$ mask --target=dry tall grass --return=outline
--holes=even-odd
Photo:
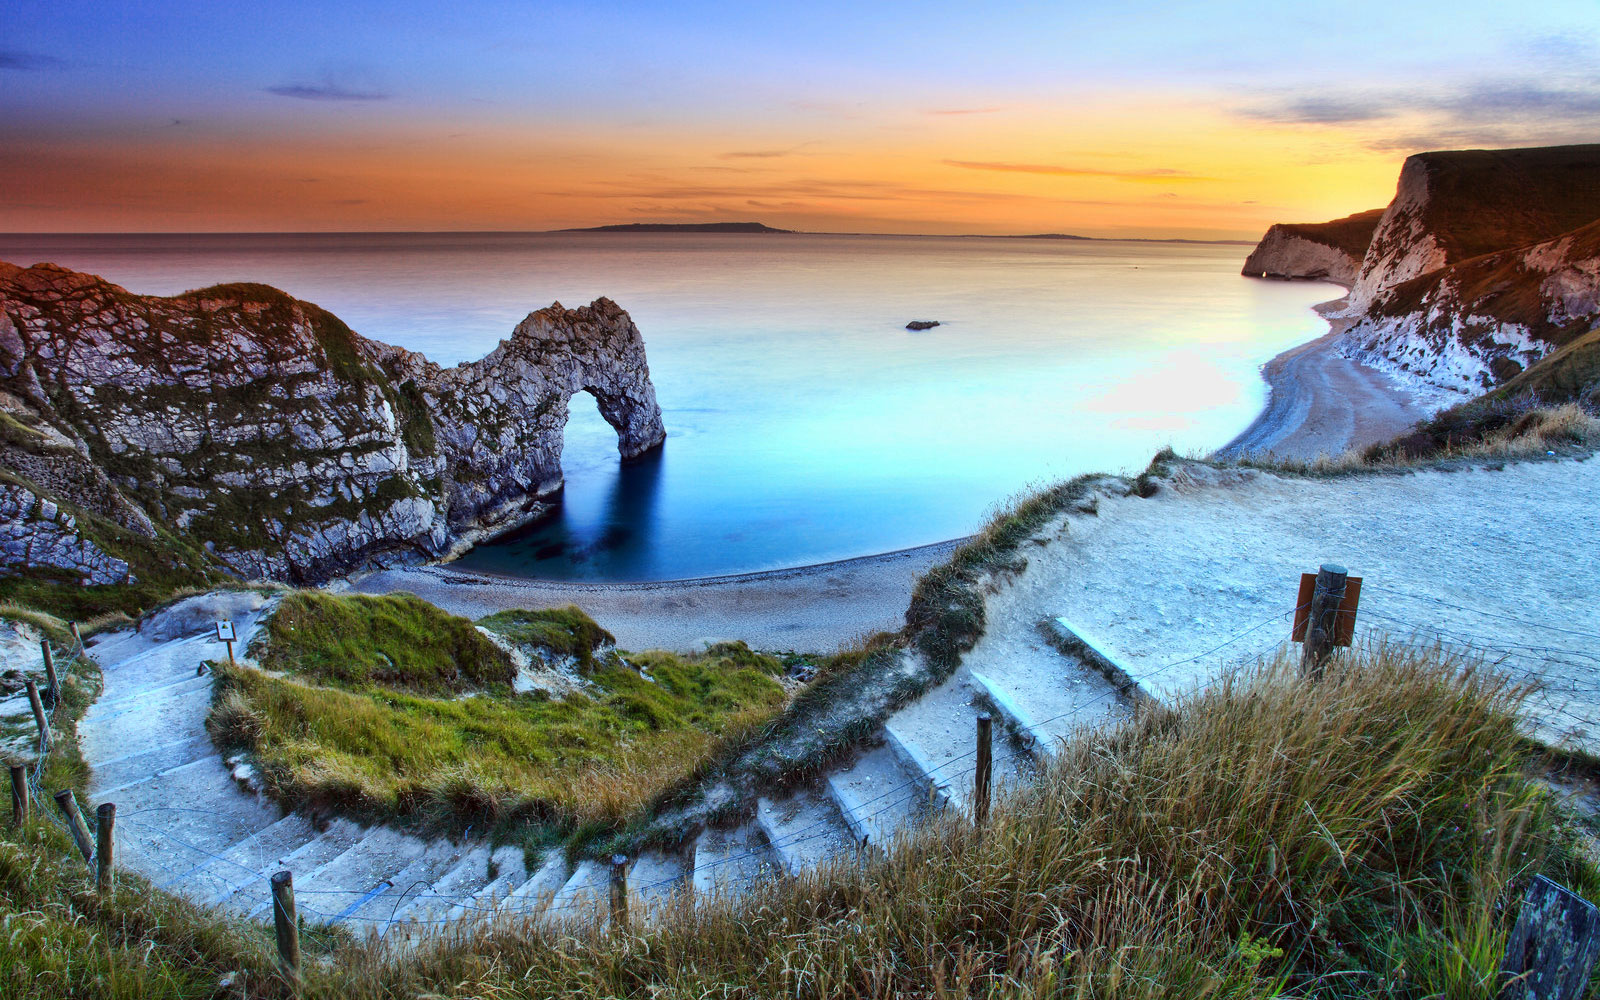
[[[1503,426],[1463,441],[1418,451],[1409,435],[1388,444],[1348,450],[1337,456],[1323,454],[1307,461],[1281,459],[1269,454],[1253,454],[1240,459],[1242,464],[1319,476],[1339,475],[1378,469],[1403,469],[1444,460],[1505,460],[1543,456],[1548,453],[1600,447],[1600,419],[1573,402],[1557,406],[1532,408]]]
[[[1067,747],[1038,783],[1001,802],[985,838],[953,818],[922,829],[863,866],[846,861],[789,883],[749,885],[744,896],[699,906],[687,901],[657,915],[654,928],[611,936],[593,927],[500,923],[441,940],[396,963],[372,949],[349,953],[315,985],[315,994],[349,999],[410,996],[896,997],[1268,997],[1289,986],[1297,995],[1337,997],[1487,997],[1521,878],[1545,869],[1590,894],[1600,888],[1594,872],[1561,842],[1545,801],[1527,777],[1527,752],[1513,721],[1525,692],[1472,664],[1382,647],[1364,651],[1316,685],[1301,682],[1292,664],[1278,661],[1232,679],[1172,711],[1150,711],[1125,729],[1084,736]]]

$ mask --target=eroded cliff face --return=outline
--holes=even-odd
[[[1373,210],[1323,224],[1277,224],[1271,227],[1244,264],[1242,273],[1248,276],[1287,279],[1326,280],[1350,287],[1357,281],[1364,253],[1383,210]]]
[[[445,370],[415,354],[357,336],[330,313],[264,285],[227,285],[169,298],[138,296],[96,277],[46,265],[25,269],[0,263],[0,417],[7,432],[0,444],[0,482],[84,512],[94,524],[154,539],[160,528],[194,541],[236,574],[298,582],[318,581],[378,557],[439,558],[482,536],[523,523],[546,509],[539,499],[560,485],[561,435],[571,394],[590,390],[619,434],[619,450],[630,458],[665,439],[639,333],[625,312],[604,298],[581,310],[553,306],[532,314],[484,360]],[[32,571],[0,546],[0,574]],[[37,534],[17,518],[9,518],[7,532]],[[82,574],[86,581],[116,574],[114,567]]]
[[[1404,162],[1394,199],[1377,220],[1348,295],[1332,315],[1347,321],[1337,346],[1344,353],[1395,374],[1443,406],[1501,382],[1600,323],[1600,230],[1600,145],[1424,153]],[[1245,267],[1245,273],[1319,264],[1304,249],[1282,239],[1270,247],[1265,239]]]

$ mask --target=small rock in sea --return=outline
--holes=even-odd
[[[939,321],[915,320],[910,322],[906,325],[906,329],[914,331],[920,331],[930,329],[940,325]]]

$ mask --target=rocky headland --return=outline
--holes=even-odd
[[[1403,165],[1394,200],[1387,208],[1320,225],[1274,225],[1244,264],[1243,273],[1253,276],[1330,280],[1347,285],[1349,296],[1323,307],[1339,332],[1332,346],[1340,355],[1386,372],[1439,408],[1503,385],[1546,358],[1585,339],[1600,322],[1600,144],[1522,149],[1433,152],[1410,156]]]
[[[665,435],[640,333],[626,312],[606,298],[574,310],[557,304],[530,314],[482,360],[445,368],[411,352],[359,336],[331,313],[268,286],[232,283],[169,297],[140,296],[97,277],[42,263],[28,269],[0,262],[0,574],[89,586],[137,584],[141,551],[190,568],[299,583],[317,582],[368,563],[438,559],[539,516],[562,481],[560,459],[570,396],[587,390],[617,433],[621,458],[633,458],[661,444]]]

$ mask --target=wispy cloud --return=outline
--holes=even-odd
[[[717,158],[723,160],[756,159],[767,159],[780,158],[799,154],[804,148],[815,144],[817,140],[813,140],[782,148],[731,151],[718,154]]]
[[[1255,98],[1233,109],[1237,116],[1276,124],[1339,128],[1354,127],[1368,129],[1367,147],[1384,151],[1600,140],[1600,78],[1579,76],[1561,83],[1517,77],[1481,78],[1427,91],[1355,92],[1309,95],[1289,93]],[[1565,45],[1564,41],[1546,40],[1547,46]]]
[[[276,85],[265,88],[266,92],[279,96],[305,100],[335,102],[369,102],[389,99],[391,94],[373,89],[356,87],[326,79],[319,83],[293,83]]]
[[[1243,116],[1280,123],[1340,124],[1366,122],[1391,117],[1396,113],[1392,99],[1379,98],[1368,95],[1344,95],[1335,97],[1323,96],[1312,96],[1287,99],[1240,110]]]
[[[1170,168],[1153,168],[1141,170],[1115,170],[1058,165],[946,159],[942,163],[963,169],[1075,177],[1092,177],[1144,182],[1194,181],[1208,179],[1183,171]]]
[[[0,50],[0,70],[37,71],[65,67],[65,61],[53,56],[16,50]]]

